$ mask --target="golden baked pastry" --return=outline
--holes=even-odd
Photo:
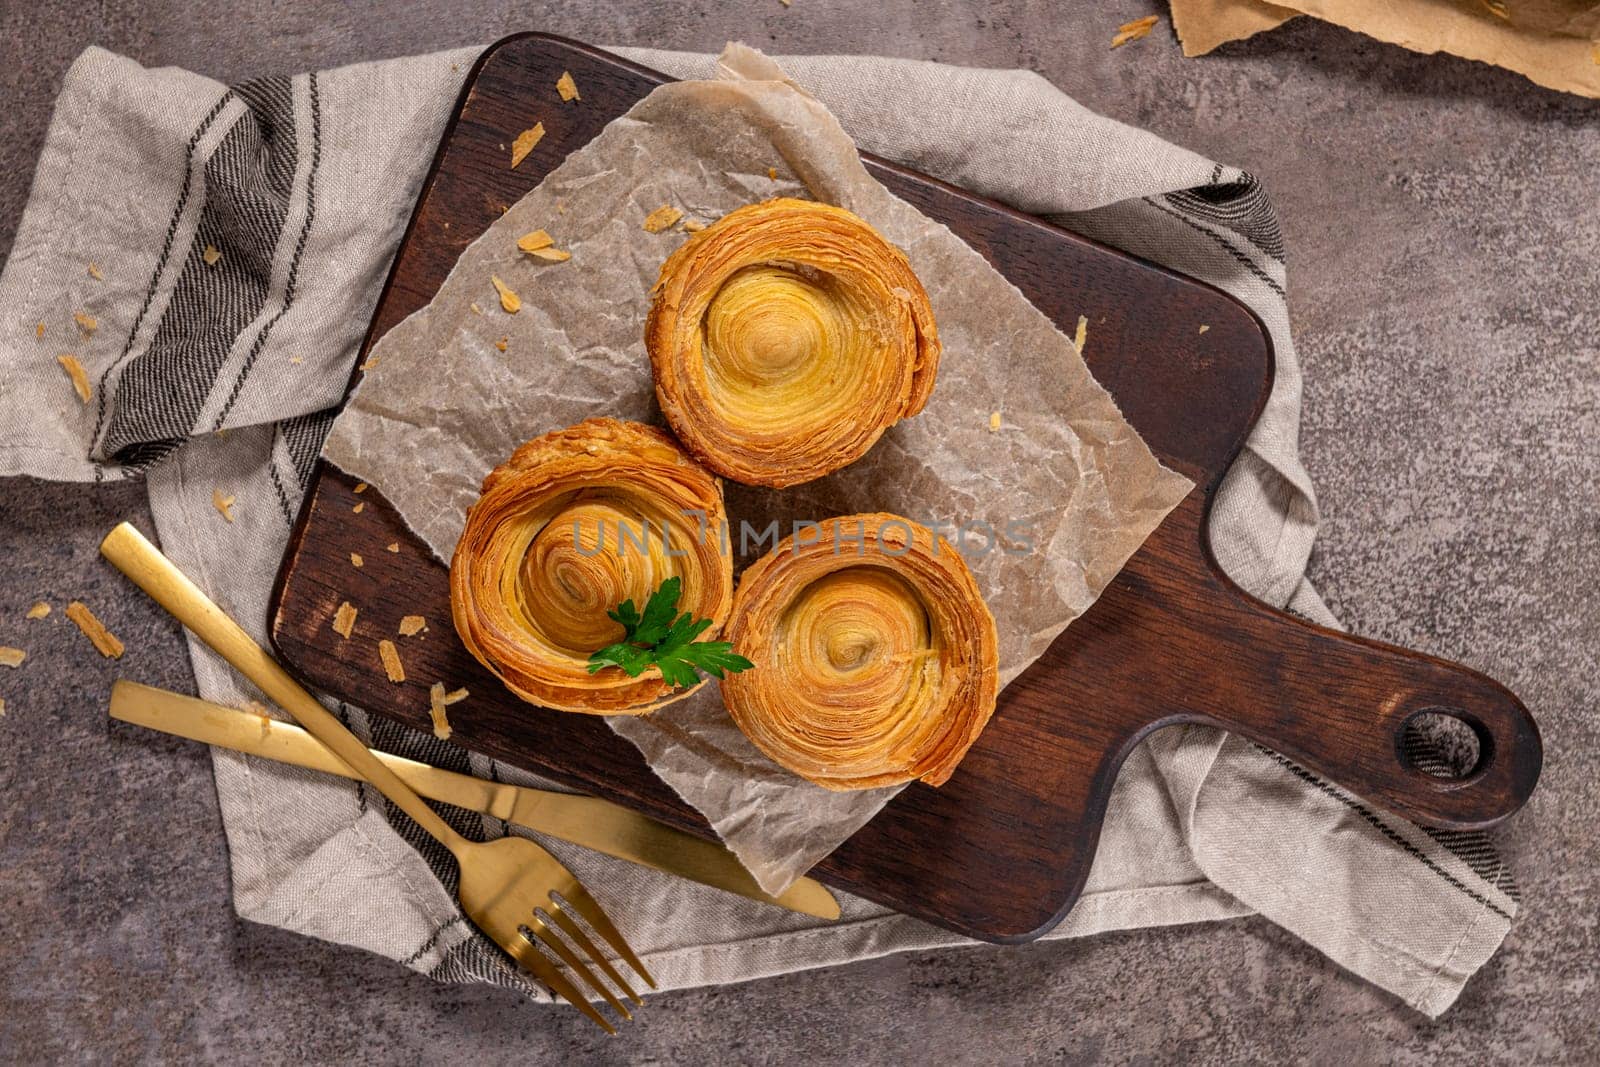
[[[551,708],[598,714],[640,714],[687,695],[693,689],[673,689],[654,670],[635,678],[612,666],[591,674],[589,654],[623,637],[623,627],[606,614],[627,599],[641,606],[666,579],[681,577],[679,609],[713,621],[707,636],[715,636],[726,619],[732,599],[732,560],[720,547],[716,532],[726,520],[720,482],[663,432],[640,424],[598,418],[529,441],[484,479],[480,499],[470,510],[450,567],[452,617],[459,635],[472,654],[522,699]]]
[[[933,389],[941,350],[928,297],[905,256],[863,220],[842,208],[784,197],[737,209],[683,243],[662,265],[645,335],[661,409],[682,443],[711,470],[742,483],[781,487],[812,480],[853,462],[866,453],[888,427],[921,411]]]
[[[755,667],[722,682],[723,701],[735,722],[754,744],[778,764],[828,789],[847,790],[892,785],[918,779],[935,786],[945,783],[993,714],[997,693],[997,637],[994,621],[958,551],[926,528],[894,515],[869,513],[821,523],[821,537],[809,544],[790,537],[744,572],[735,597],[728,639]]]

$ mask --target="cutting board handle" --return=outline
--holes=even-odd
[[[1209,641],[1199,652],[1220,666],[1187,704],[1186,720],[1207,722],[1249,737],[1390,812],[1426,826],[1454,830],[1485,829],[1515,812],[1531,795],[1543,761],[1539,730],[1524,704],[1504,686],[1477,671],[1432,656],[1330,630],[1261,604],[1224,580],[1207,629]],[[1432,713],[1463,722],[1477,739],[1478,759],[1458,777],[1442,777],[1417,764],[1404,740],[1412,720]]]

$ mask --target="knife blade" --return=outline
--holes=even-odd
[[[482,780],[385,753],[375,752],[403,781],[425,797],[483,813],[586,848],[789,910],[830,920],[839,918],[839,904],[831,892],[813,879],[801,877],[779,896],[765,894],[731,851],[604,800]],[[357,777],[340,759],[304,730],[294,724],[121,679],[114,684],[110,704],[110,717],[146,728],[274,760],[352,778]]]

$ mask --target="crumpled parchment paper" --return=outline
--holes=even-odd
[[[719,79],[661,86],[567,160],[467,248],[431,303],[390,331],[371,352],[368,370],[326,442],[326,458],[379,488],[441,559],[448,562],[484,475],[527,439],[599,415],[661,423],[643,340],[644,321],[659,267],[685,234],[645,232],[644,216],[665,203],[707,223],[738,206],[781,194],[842,205],[864,217],[906,254],[930,294],[944,349],[935,391],[923,413],[890,429],[864,459],[825,478],[780,492],[727,484],[732,550],[739,553],[741,519],[757,531],[865,511],[892,511],[936,527],[962,549],[998,625],[1002,685],[1016,677],[1083,611],[1193,484],[1160,464],[1090,374],[1073,343],[968,245],[872,180],[837,120],[762,54],[736,44],[723,53]],[[768,761],[733,725],[714,683],[651,715],[608,719],[684,799],[702,812],[766,890],[778,892],[872,817],[897,789],[834,793],[810,784]],[[550,264],[518,252],[517,237],[542,228],[573,258]],[[520,313],[503,311],[490,277],[495,274],[521,297]]]
[[[1171,14],[1186,57],[1206,54],[1223,44],[1269,30],[1302,13],[1422,53],[1445,52],[1511,69],[1544,87],[1600,99],[1600,5],[1586,0],[1280,0],[1171,0]]]

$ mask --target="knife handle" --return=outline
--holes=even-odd
[[[406,784],[425,797],[492,816],[604,854],[756,900],[827,920],[840,918],[838,901],[821,884],[803,876],[777,897],[764,893],[731,851],[595,798],[551,793],[534,788],[482,780],[379,751],[378,758],[395,770]],[[109,710],[112,718],[168,734],[265,758],[347,777],[355,773],[302,727],[124,679],[113,684]]]

